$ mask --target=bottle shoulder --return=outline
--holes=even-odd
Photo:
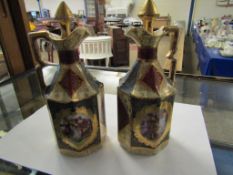
[[[175,95],[176,90],[175,89],[171,83],[171,81],[167,78],[159,64],[157,60],[147,61],[140,61],[138,60],[132,68],[127,74],[127,75],[120,80],[120,84],[118,90],[123,91],[128,94],[139,98],[165,98],[169,96]]]
[[[75,102],[83,100],[96,95],[100,92],[101,88],[103,88],[103,84],[95,79],[91,75],[82,64],[78,63],[75,63],[71,65],[61,65],[61,67],[52,89],[51,90],[46,96],[46,98],[55,101],[63,102],[64,103]]]

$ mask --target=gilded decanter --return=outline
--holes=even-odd
[[[79,58],[79,53],[78,48],[80,44],[89,34],[85,28],[76,28],[71,33],[70,28],[71,19],[73,15],[70,10],[63,1],[59,6],[56,13],[55,18],[61,25],[62,35],[53,34],[47,31],[34,32],[29,34],[34,50],[36,50],[36,40],[39,38],[44,38],[52,42],[58,52],[60,69],[57,77],[49,92],[45,94],[47,101],[47,105],[51,118],[57,140],[58,147],[62,153],[74,156],[82,156],[91,153],[100,147],[104,139],[106,130],[105,123],[104,100],[104,89],[103,85],[90,75]],[[42,67],[49,64],[40,58],[38,51],[35,51],[35,56]]]
[[[139,17],[143,20],[144,28],[133,28],[128,31],[126,35],[135,41],[138,47],[138,58],[132,69],[128,72],[126,76],[121,79],[118,89],[118,138],[120,143],[123,148],[132,153],[149,155],[156,153],[168,144],[169,134],[171,125],[173,105],[176,91],[173,84],[176,66],[176,61],[174,58],[178,35],[178,27],[163,27],[154,32],[153,29],[153,20],[159,16],[157,9],[152,0],[147,0],[142,10],[139,14]],[[172,33],[171,49],[167,56],[171,61],[171,68],[169,78],[167,78],[157,59],[157,50],[161,37],[169,33]]]

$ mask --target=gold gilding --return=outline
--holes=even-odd
[[[46,97],[49,110],[57,139],[58,146],[61,152],[73,156],[83,156],[91,153],[100,148],[106,134],[105,116],[104,107],[104,95],[103,84],[99,82],[86,70],[84,65],[78,57],[78,48],[81,43],[90,33],[83,27],[77,27],[71,32],[70,27],[73,15],[71,11],[68,7],[65,2],[62,2],[57,9],[55,17],[56,21],[60,23],[61,27],[62,35],[53,34],[48,31],[31,32],[29,35],[36,59],[39,65],[37,69],[39,73],[41,83],[43,90],[47,89],[43,77],[43,72],[42,70],[44,66],[49,65],[49,63],[43,60],[40,52],[38,49],[38,44],[37,39],[42,38],[51,42],[58,52],[60,68],[51,86],[52,88],[47,91],[45,97]],[[81,128],[87,128],[87,124],[91,129],[86,135],[82,135]],[[68,130],[72,126],[73,133],[70,135],[64,132],[64,128]],[[83,118],[89,122],[83,124]]]
[[[143,16],[151,17],[155,17],[159,15],[159,13],[156,5],[153,0],[146,0],[144,4],[138,15],[140,17],[145,17]]]
[[[142,48],[152,48],[155,50],[153,56],[152,54],[150,60],[157,59],[157,51],[160,41],[164,35],[170,34],[171,38],[170,45],[170,49],[166,57],[171,60],[171,65],[169,77],[173,82],[174,80],[176,69],[176,60],[174,57],[175,54],[177,49],[177,44],[179,36],[179,28],[175,26],[169,26],[163,27],[163,25],[160,29],[152,33],[145,29],[147,28],[143,27],[145,28],[132,28],[127,31],[126,36],[127,36],[134,40],[138,47]],[[160,67],[158,68],[161,69],[160,65],[156,67]],[[142,64],[144,65],[148,63],[149,62]]]
[[[129,37],[134,40],[138,47],[143,47],[141,48],[148,47],[157,48],[159,43],[161,39],[165,34],[163,30],[163,27],[161,28],[155,32],[154,36],[143,28],[131,28],[131,29],[127,31],[126,36]]]
[[[120,85],[118,88],[118,138],[120,143],[123,148],[132,153],[148,155],[154,154],[164,148],[168,143],[172,117],[174,99],[176,91],[173,85],[176,66],[175,67],[176,60],[174,56],[177,46],[177,42],[179,34],[179,28],[172,26],[161,27],[159,30],[153,31],[154,23],[159,16],[157,8],[153,0],[146,0],[144,5],[138,16],[142,19],[144,27],[142,28],[132,28],[127,31],[126,35],[135,41],[138,47],[138,59],[132,69],[128,72],[126,76],[120,80]],[[169,77],[167,78],[157,59],[157,51],[161,38],[168,34],[171,36],[171,40],[169,53],[167,54],[167,58],[171,60],[172,64]]]
[[[146,31],[153,33],[153,26],[154,26],[153,24],[155,20],[159,15],[157,8],[153,0],[146,0],[141,10],[138,15],[141,19],[143,22],[144,27]]]
[[[58,7],[56,12],[55,15],[55,19],[59,21],[63,30],[62,31],[62,38],[69,36],[71,32],[70,26],[71,24],[71,22],[73,15],[70,9],[64,1],[62,1]]]
[[[57,112],[56,117],[54,120],[54,124],[57,135],[62,141],[63,142],[68,145],[72,148],[76,150],[81,151],[95,140],[99,131],[98,123],[96,114],[93,114],[92,111],[84,107],[79,107],[81,108],[77,108],[75,112],[71,112],[70,110],[62,110]],[[86,117],[91,120],[91,126],[92,130],[91,135],[80,142],[74,142],[74,140],[62,134],[61,130],[60,129],[60,122],[62,119],[63,118],[67,118],[67,116],[75,115],[77,114],[82,115]]]
[[[150,105],[152,106],[145,107],[139,112],[137,114],[133,122],[133,127],[135,137],[139,140],[137,141],[139,141],[148,146],[155,149],[169,134],[171,128],[172,112],[172,107],[170,103],[166,102],[162,102],[160,108],[159,108],[155,105]],[[166,119],[166,124],[165,126],[161,126],[161,123],[160,126],[162,131],[161,136],[155,139],[149,139],[143,136],[141,132],[141,125],[142,121],[145,117],[145,114],[150,113],[155,113],[159,110],[161,111],[164,110],[168,112],[168,115]],[[163,118],[165,118],[164,116]]]

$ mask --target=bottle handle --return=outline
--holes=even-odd
[[[170,49],[166,56],[166,58],[170,59],[171,60],[171,64],[169,72],[169,77],[172,82],[173,83],[174,83],[176,71],[176,65],[177,61],[174,57],[175,54],[177,50],[178,39],[179,35],[179,28],[175,26],[166,26],[168,27],[164,27],[164,29],[165,33],[169,33],[171,36]]]
[[[37,44],[36,45],[36,40],[40,38],[43,39],[50,41],[51,41],[51,39],[48,32],[46,31],[41,31],[39,32],[32,32],[28,34],[29,38],[31,42],[32,47],[32,51],[34,55],[36,60],[39,64],[36,65],[36,68],[42,91],[46,92],[45,91],[48,87],[45,83],[43,73],[43,71],[42,71],[45,66],[56,66],[59,64],[51,63],[47,61],[42,60],[42,59],[39,53],[39,48]]]
[[[32,47],[36,60],[42,67],[47,66],[53,66],[58,65],[53,63],[52,63],[42,60],[39,54],[38,48],[36,44],[36,40],[40,38],[50,41],[51,41],[51,39],[48,32],[46,31],[42,31],[40,32],[33,32],[29,33],[29,37],[31,41],[32,45]]]

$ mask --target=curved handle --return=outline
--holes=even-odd
[[[175,26],[168,26],[163,28],[165,32],[170,34],[171,35],[170,50],[166,56],[167,58],[171,60],[171,64],[170,68],[169,77],[174,84],[176,69],[176,62],[177,62],[175,58],[174,57],[175,54],[177,50],[177,46],[179,34],[179,28]]]
[[[46,31],[42,31],[38,32],[33,32],[29,33],[29,38],[31,42],[32,46],[32,49],[35,56],[36,61],[40,64],[36,66],[36,70],[37,70],[41,87],[43,91],[45,91],[47,87],[44,80],[42,69],[46,66],[57,66],[58,64],[51,63],[47,61],[42,60],[39,53],[39,48],[37,44],[36,45],[36,40],[40,38],[43,38],[49,41],[51,41],[51,39],[48,32]]]
[[[42,67],[47,66],[54,66],[58,64],[51,63],[43,60],[42,60],[39,54],[39,52],[38,48],[36,44],[36,40],[40,38],[43,38],[49,41],[51,41],[51,39],[48,32],[46,31],[42,31],[40,32],[33,32],[29,33],[29,37],[31,41],[32,45],[32,47],[36,60]]]

